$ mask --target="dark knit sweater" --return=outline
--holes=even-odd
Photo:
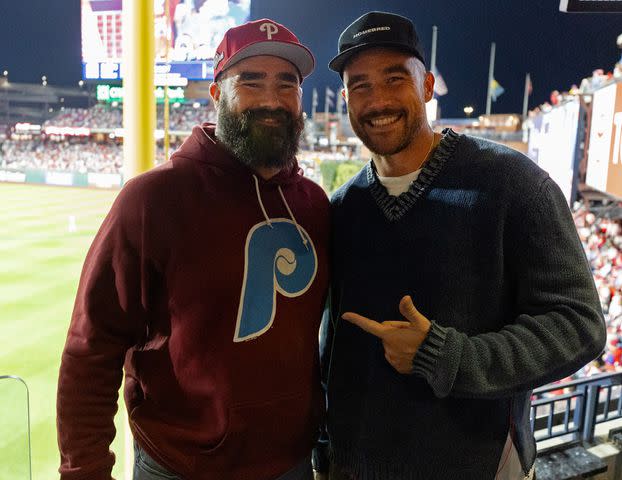
[[[389,196],[379,181],[371,163],[333,195],[333,260],[330,315],[323,351],[324,367],[328,392],[328,427],[331,454],[337,464],[354,473],[357,479],[494,479],[507,435],[511,435],[525,473],[535,461],[535,444],[528,421],[531,389],[573,373],[600,353],[605,341],[605,328],[594,284],[565,199],[547,174],[523,155],[497,144],[448,131],[410,190],[397,197]],[[418,310],[433,322],[432,329],[414,358],[414,375],[399,375],[385,359],[381,341],[339,317],[348,310],[381,321],[401,318],[397,306],[403,295],[411,295]]]

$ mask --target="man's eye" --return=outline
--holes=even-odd
[[[353,91],[359,91],[364,89],[368,87],[370,85],[365,83],[361,83],[359,84],[355,84],[355,85],[350,87],[350,90]]]
[[[389,77],[388,82],[391,83],[397,82],[402,80],[403,78],[404,77],[396,76],[391,76],[393,77]]]

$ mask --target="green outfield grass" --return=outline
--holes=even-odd
[[[59,458],[56,441],[55,420],[55,399],[59,365],[82,263],[92,239],[117,193],[113,191],[7,184],[0,184],[0,375],[18,375],[26,381],[30,389],[33,480],[57,479]],[[0,388],[0,480],[27,479],[27,458],[25,392],[23,386],[13,381],[1,380]],[[117,418],[117,435],[112,447],[117,454],[117,464],[114,471],[115,478],[123,479],[123,419]]]

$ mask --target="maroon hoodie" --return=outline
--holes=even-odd
[[[300,175],[297,165],[265,182],[216,143],[213,124],[197,127],[169,162],[126,183],[96,236],[85,261],[61,365],[57,401],[61,479],[110,480],[114,457],[108,448],[115,434],[113,420],[123,367],[125,371],[124,395],[134,439],[157,463],[188,480],[269,480],[287,471],[309,454],[316,438],[323,405],[319,382],[317,338],[328,279],[328,200],[320,187]]]

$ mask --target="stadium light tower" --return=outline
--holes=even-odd
[[[41,77],[42,81],[42,85],[45,86],[47,85],[47,77],[48,76],[44,75]]]
[[[78,84],[81,89],[84,85],[84,81],[83,80],[79,80]]]
[[[470,105],[466,105],[463,110],[467,117],[470,117],[474,110],[474,107]]]
[[[8,72],[9,74],[8,70],[4,70],[3,72],[3,76],[6,77],[8,77]]]

